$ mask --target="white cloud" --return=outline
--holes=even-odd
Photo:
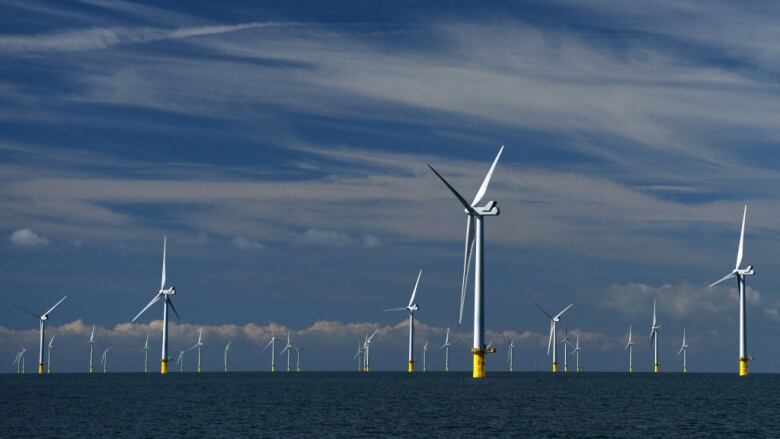
[[[320,229],[308,229],[298,238],[298,242],[305,245],[330,246],[337,247],[360,246],[368,248],[373,248],[382,244],[376,236],[370,234],[366,234],[359,236],[354,236],[344,233],[332,230]]]
[[[244,250],[260,250],[266,247],[262,242],[255,240],[250,239],[240,236],[233,238],[233,244],[238,248]]]
[[[49,240],[45,237],[36,233],[29,229],[25,228],[14,231],[9,237],[9,239],[12,244],[22,247],[36,247],[48,245]]]

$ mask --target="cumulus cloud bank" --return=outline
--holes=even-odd
[[[23,228],[15,231],[9,236],[9,239],[12,244],[22,247],[38,247],[47,245],[50,241],[45,237],[38,234],[27,228]]]

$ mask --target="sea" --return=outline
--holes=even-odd
[[[468,372],[427,372],[410,374],[398,372],[230,373],[171,373],[167,375],[133,373],[24,375],[10,374],[0,375],[0,438],[478,438],[614,438],[780,437],[780,375],[754,374],[742,379],[735,374],[663,373],[491,373],[483,380],[473,380]]]

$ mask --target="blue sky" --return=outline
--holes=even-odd
[[[687,328],[690,370],[736,371],[738,303],[734,286],[705,287],[729,271],[735,257],[742,204],[749,204],[745,261],[757,267],[749,283],[748,352],[756,356],[752,371],[774,372],[780,367],[776,345],[780,300],[773,288],[780,280],[771,268],[778,255],[778,90],[777,6],[762,3],[690,2],[497,2],[479,8],[464,2],[344,2],[326,6],[318,2],[168,2],[138,3],[98,1],[0,3],[0,178],[0,278],[5,305],[0,316],[0,357],[11,360],[21,344],[34,348],[36,322],[7,305],[11,302],[42,311],[64,294],[71,296],[53,318],[63,370],[82,370],[88,327],[98,325],[99,344],[114,346],[112,365],[125,371],[135,368],[147,332],[159,346],[154,312],[138,325],[126,324],[157,290],[163,234],[169,239],[169,279],[177,287],[176,306],[183,318],[173,329],[172,351],[194,344],[200,324],[206,327],[206,366],[219,368],[222,345],[233,338],[235,369],[266,369],[269,358],[259,351],[270,334],[292,331],[310,369],[348,369],[357,342],[368,330],[381,329],[372,353],[377,369],[404,369],[405,318],[380,310],[405,304],[419,268],[424,269],[419,296],[419,343],[441,344],[445,327],[452,327],[460,344],[451,357],[455,368],[469,367],[470,318],[457,326],[464,218],[458,204],[424,165],[432,162],[467,198],[475,192],[500,144],[507,145],[486,198],[498,200],[503,214],[487,220],[487,336],[500,350],[487,369],[503,369],[507,341],[517,342],[516,369],[547,370],[546,321],[531,300],[554,310],[574,301],[567,326],[581,337],[583,367],[592,370],[622,370],[627,326],[633,324],[641,340],[649,331],[652,299],[658,299],[662,368],[674,371],[683,328]],[[649,343],[639,343],[635,357],[639,367],[651,365]],[[435,351],[431,366],[442,362]]]

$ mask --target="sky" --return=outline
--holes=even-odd
[[[446,2],[248,2],[0,1],[0,210],[0,371],[11,372],[16,351],[26,346],[28,370],[36,363],[38,321],[13,305],[42,313],[64,295],[69,297],[51,316],[48,333],[56,333],[53,367],[66,373],[86,370],[89,330],[96,324],[97,351],[111,346],[111,369],[132,372],[142,368],[144,340],[150,336],[154,369],[159,356],[161,308],[153,307],[133,325],[130,321],[158,290],[163,236],[168,238],[168,277],[180,317],[171,324],[171,352],[191,347],[204,327],[204,368],[221,370],[223,346],[230,340],[232,370],[268,370],[271,353],[262,350],[272,335],[290,338],[301,350],[303,370],[353,370],[358,342],[370,331],[379,330],[371,351],[373,370],[406,370],[407,321],[404,314],[382,310],[406,305],[419,269],[416,353],[419,368],[424,341],[429,340],[428,369],[442,369],[444,331],[452,327],[451,369],[470,369],[472,295],[467,298],[464,323],[458,324],[465,216],[461,206],[425,165],[431,163],[467,198],[473,197],[501,144],[506,146],[485,198],[497,201],[502,215],[486,219],[486,337],[499,351],[487,360],[488,372],[506,369],[506,344],[515,340],[515,370],[548,370],[547,319],[533,304],[534,300],[552,313],[574,302],[562,325],[581,341],[581,367],[593,371],[624,371],[628,326],[634,327],[636,369],[651,369],[649,334],[654,298],[658,304],[661,370],[681,370],[681,333],[686,329],[690,371],[737,372],[738,304],[735,283],[707,286],[733,269],[743,206],[748,205],[744,262],[755,266],[756,275],[748,279],[748,353],[755,357],[751,372],[780,371],[780,296],[774,289],[780,277],[771,267],[780,263],[780,172],[779,6],[765,2],[609,1]],[[193,352],[185,354],[185,369],[194,369]]]

